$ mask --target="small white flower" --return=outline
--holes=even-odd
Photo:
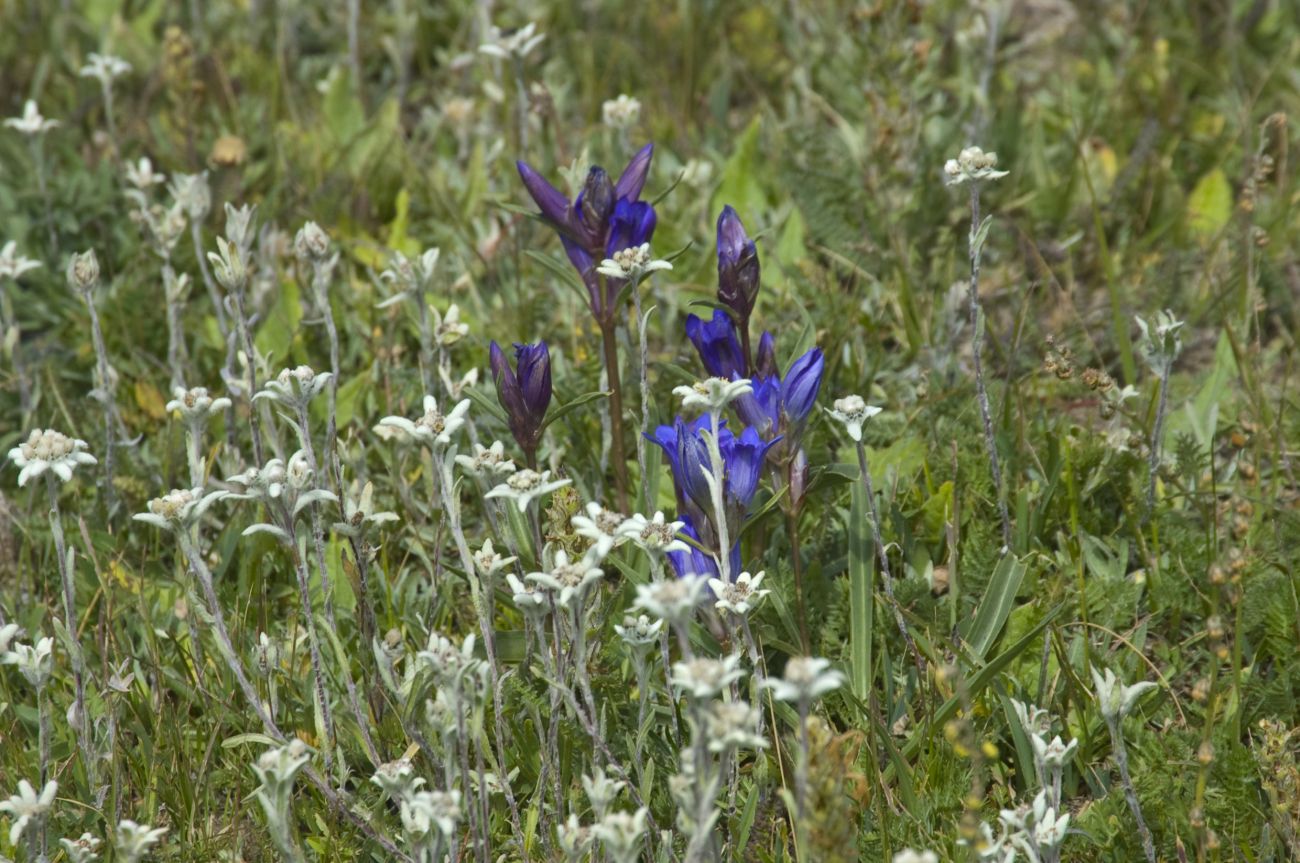
[[[370,781],[382,789],[391,800],[398,802],[407,799],[425,783],[425,779],[415,776],[410,760],[405,757],[379,765]]]
[[[7,652],[11,643],[20,630],[19,624],[10,623],[0,627],[0,657]]]
[[[513,500],[521,513],[526,512],[529,503],[535,498],[541,497],[570,484],[572,480],[567,478],[553,481],[549,481],[550,471],[537,472],[530,469],[524,469],[513,474],[505,481],[486,493],[485,498],[503,498]]]
[[[656,617],[673,625],[683,625],[690,619],[706,588],[706,579],[698,576],[685,576],[680,578],[636,585],[637,597],[632,607],[645,610]]]
[[[478,368],[472,368],[463,374],[459,380],[452,380],[446,366],[438,366],[439,377],[447,391],[452,399],[459,399],[466,389],[474,387],[478,381]]]
[[[698,408],[713,412],[719,412],[737,398],[752,392],[751,380],[741,378],[733,381],[727,381],[719,377],[711,377],[691,385],[685,385],[674,388],[673,394],[682,398],[684,408]]]
[[[100,857],[97,850],[102,841],[88,832],[84,832],[77,840],[65,838],[60,839],[60,843],[66,853],[70,863],[92,863]]]
[[[400,292],[377,304],[376,308],[386,308],[410,297],[422,302],[418,297],[419,292],[430,289],[440,256],[440,249],[431,248],[424,251],[414,263],[399,251],[393,251],[389,268],[383,271],[380,276],[381,280],[398,286]]]
[[[444,415],[439,411],[437,401],[433,396],[426,395],[423,400],[424,414],[415,421],[402,417],[393,416],[382,418],[378,427],[396,429],[425,444],[443,446],[450,444],[452,437],[465,424],[465,417],[470,404],[468,399],[458,402],[449,414]]]
[[[341,534],[358,538],[364,535],[369,526],[399,521],[399,517],[396,513],[388,511],[374,512],[373,501],[373,483],[367,482],[361,488],[359,495],[354,492],[347,495],[344,501],[344,520],[333,524],[334,529]]]
[[[801,703],[809,703],[838,688],[843,684],[845,678],[841,672],[830,667],[830,661],[824,658],[804,657],[793,657],[787,661],[782,678],[771,678],[764,680],[762,685],[772,689],[774,697],[783,701]]]
[[[262,754],[252,768],[264,787],[271,790],[292,785],[296,776],[310,760],[310,749],[302,740],[295,738],[284,745],[272,747]]]
[[[128,62],[116,56],[91,52],[87,57],[87,63],[81,68],[79,73],[81,77],[92,77],[98,79],[103,85],[107,86],[115,79],[130,72],[132,67]]]
[[[581,779],[584,790],[593,809],[599,816],[603,816],[608,807],[615,799],[618,793],[624,788],[626,783],[609,778],[601,767],[597,767],[592,775],[583,775]]]
[[[245,288],[248,278],[248,271],[241,252],[241,246],[222,237],[217,237],[218,252],[208,252],[207,256],[213,268],[213,274],[219,284],[229,292],[240,292]],[[231,211],[227,204],[227,232],[231,232]],[[239,230],[238,225],[232,230]]]
[[[333,376],[331,372],[315,372],[310,366],[300,365],[295,368],[285,368],[272,380],[267,381],[262,391],[254,395],[254,400],[268,398],[294,409],[306,406],[312,399],[326,388]]]
[[[606,509],[598,503],[590,502],[585,507],[586,514],[577,514],[570,518],[577,534],[591,541],[593,549],[598,557],[604,559],[615,546],[626,540],[627,535],[619,531],[622,526],[627,521],[622,514]]]
[[[444,839],[450,838],[454,833],[461,817],[461,795],[459,790],[449,791],[417,791],[400,804],[400,815],[404,830],[413,837],[425,837],[435,828]]]
[[[501,441],[495,440],[491,446],[486,448],[477,443],[473,445],[473,456],[461,455],[456,455],[456,463],[472,475],[493,478],[513,473],[517,468],[513,461],[505,456],[504,445]]]
[[[602,569],[593,565],[592,560],[588,555],[571,563],[565,550],[560,550],[555,553],[554,561],[548,572],[536,572],[528,574],[526,578],[552,592],[558,605],[564,607],[578,607],[589,588],[600,580],[604,574]]]
[[[607,277],[638,282],[646,275],[653,272],[672,269],[671,263],[665,260],[651,258],[649,243],[639,245],[615,252],[610,258],[605,258],[597,268],[597,272]]]
[[[892,856],[892,863],[939,863],[939,858],[935,852],[927,850],[925,851],[917,851],[910,848],[906,848]]]
[[[972,146],[963,149],[956,159],[950,159],[945,163],[944,170],[949,185],[953,185],[997,179],[1006,176],[1009,172],[996,170],[997,156],[994,152],[985,152],[979,147]]]
[[[42,116],[35,101],[30,99],[25,102],[23,113],[20,117],[9,118],[4,121],[5,126],[16,130],[25,135],[33,136],[42,134],[60,125],[59,121],[47,119]]]
[[[641,807],[634,813],[619,812],[607,813],[600,822],[592,827],[593,836],[603,842],[606,850],[614,863],[633,863],[640,859],[638,848],[641,836],[645,833],[648,811],[645,807]]]
[[[1059,814],[1054,808],[1045,808],[1040,817],[1036,817],[1033,829],[1035,842],[1040,848],[1051,849],[1059,847],[1066,837],[1069,827],[1070,813]],[[1041,797],[1045,792],[1040,792]]]
[[[548,597],[546,590],[537,585],[520,580],[514,573],[507,573],[506,580],[512,594],[512,600],[519,609],[526,617],[539,616],[544,615],[549,606]]]
[[[545,39],[545,34],[536,33],[536,23],[529,23],[525,27],[506,33],[495,26],[491,27],[488,41],[479,47],[479,52],[504,59],[524,59]]]
[[[100,268],[94,248],[82,252],[71,254],[65,273],[66,279],[71,287],[79,292],[84,293],[91,291],[98,285],[100,276]]]
[[[1065,764],[1077,748],[1078,740],[1071,740],[1067,745],[1058,734],[1050,743],[1041,734],[1031,734],[1031,743],[1037,760],[1047,767],[1059,767]]]
[[[330,248],[330,239],[327,233],[314,221],[307,221],[296,234],[294,242],[295,253],[299,258],[309,261],[318,262],[326,260],[329,256]]]
[[[147,157],[142,157],[135,163],[128,162],[125,169],[126,178],[128,182],[137,189],[144,191],[166,182],[166,175],[155,171],[151,160]]]
[[[709,699],[720,695],[730,684],[743,676],[743,672],[740,668],[740,655],[733,654],[720,660],[706,657],[702,657],[674,663],[672,669],[672,682],[675,687],[699,700]]]
[[[7,278],[15,281],[26,272],[42,267],[40,262],[17,254],[17,244],[13,241],[7,241],[0,250],[0,280]]]
[[[206,171],[195,174],[177,173],[173,175],[170,190],[175,201],[194,222],[202,222],[211,210],[211,191]],[[148,159],[142,159],[141,163],[147,163]],[[163,177],[159,173],[158,178]]]
[[[17,643],[0,658],[0,664],[16,665],[24,677],[35,689],[42,689],[48,681],[52,670],[53,638],[43,637],[38,639],[35,645]]]
[[[1097,667],[1093,666],[1091,670],[1097,700],[1104,718],[1109,722],[1120,722],[1129,714],[1139,698],[1147,691],[1156,687],[1155,683],[1144,681],[1126,687],[1110,669],[1105,669],[1103,674],[1099,673]]]
[[[58,786],[57,781],[49,780],[38,795],[31,783],[26,780],[19,780],[18,793],[0,802],[0,811],[5,811],[14,819],[9,832],[10,843],[16,846],[27,826],[34,821],[38,824],[46,817],[54,801]]]
[[[52,429],[32,431],[25,442],[9,450],[8,458],[21,469],[18,479],[19,486],[25,486],[30,479],[49,471],[54,473],[63,483],[71,480],[73,472],[78,466],[96,464],[95,457],[84,451],[88,445],[84,440],[70,438]]]
[[[198,521],[202,515],[212,504],[229,496],[229,491],[217,490],[204,494],[202,487],[190,489],[175,489],[160,497],[150,500],[147,505],[148,512],[135,514],[132,519],[167,529],[187,529]]]
[[[496,551],[490,537],[477,552],[472,553],[476,566],[484,577],[490,579],[514,562],[517,558],[513,556],[503,556]]]
[[[663,511],[656,511],[652,519],[647,519],[643,514],[637,513],[628,518],[618,529],[619,533],[631,539],[634,544],[652,554],[665,554],[673,552],[689,552],[691,547],[677,537],[677,533],[685,526],[685,521],[666,521]]]
[[[556,825],[556,831],[558,843],[567,861],[583,860],[593,841],[590,828],[581,825],[576,814],[570,813],[566,821]]]
[[[605,125],[615,129],[627,129],[636,123],[639,118],[642,106],[638,99],[621,93],[616,99],[606,100],[602,105],[602,115]]]
[[[758,709],[743,701],[715,701],[710,706],[707,718],[708,728],[708,748],[714,752],[722,752],[740,749],[760,749],[768,747],[768,741],[757,733],[760,716]]]
[[[614,629],[621,639],[631,647],[643,649],[658,643],[664,624],[662,619],[652,621],[647,615],[640,615],[636,617],[625,615],[622,624],[615,624]]]
[[[863,398],[857,395],[850,395],[834,401],[830,414],[838,421],[844,424],[850,437],[856,442],[860,442],[862,438],[862,428],[866,421],[882,412],[881,408],[868,405]]]
[[[1141,332],[1140,347],[1147,362],[1158,374],[1164,375],[1168,373],[1181,351],[1182,344],[1180,332],[1185,323],[1175,318],[1170,310],[1161,310],[1149,322],[1140,317],[1135,318]]]
[[[206,422],[213,416],[218,415],[231,407],[231,399],[224,397],[212,398],[206,388],[200,387],[187,388],[178,386],[173,388],[173,399],[166,404],[166,410],[173,412],[179,412],[183,419],[192,422]]]
[[[269,460],[263,468],[248,468],[243,473],[227,478],[226,482],[243,489],[243,494],[265,501],[279,498],[283,491],[287,477],[284,462],[278,458]]]
[[[469,333],[469,325],[460,321],[458,304],[452,303],[449,307],[445,316],[434,307],[430,306],[434,336],[437,342],[444,347],[448,347],[459,341]]]
[[[167,832],[167,828],[153,828],[145,824],[139,824],[131,820],[123,820],[116,826],[115,837],[115,846],[117,853],[129,863],[138,863],[148,852],[153,845],[157,844]]]
[[[1011,702],[1023,729],[1029,734],[1045,734],[1051,729],[1051,718],[1048,711],[1012,698]]]
[[[709,579],[709,585],[717,599],[716,608],[730,612],[744,618],[771,591],[759,588],[765,573],[761,571],[754,575],[743,571],[732,583],[715,578]]]

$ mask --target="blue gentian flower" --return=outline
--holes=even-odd
[[[672,425],[659,425],[652,434],[646,433],[647,440],[657,444],[662,448],[669,463],[677,501],[679,514],[684,515],[686,511],[686,502],[690,499],[686,493],[686,479],[679,453],[679,439],[687,438],[704,443],[699,432],[709,429],[711,421],[709,415],[703,415],[688,423],[678,416]],[[719,431],[720,447],[725,448],[732,435],[726,425],[726,421],[722,419]],[[703,452],[703,464],[708,465],[707,446]],[[697,465],[691,464],[692,470],[698,470]],[[691,451],[693,456],[697,451],[693,447]],[[706,507],[708,506],[706,489]]]
[[[601,281],[595,268],[605,257],[630,246],[649,242],[654,230],[656,218],[652,206],[639,200],[647,177],[653,153],[653,144],[646,144],[629,162],[615,183],[599,165],[590,169],[582,190],[573,203],[524,161],[517,162],[517,169],[530,195],[539,207],[542,216],[559,234],[567,255],[588,289],[592,313],[603,322],[612,321],[619,286],[606,284],[603,294],[600,287]]]
[[[720,575],[718,565],[712,556],[691,545],[688,551],[668,552],[668,559],[679,577],[693,575],[717,579]],[[702,544],[701,537],[689,515],[678,515],[685,524],[679,532]],[[737,574],[741,571],[740,545],[737,541],[730,551],[730,568],[732,573]]]
[[[707,322],[693,314],[688,316],[685,326],[687,335],[696,348],[703,364],[710,375],[728,380],[745,376],[746,366],[743,350],[730,317],[723,310],[715,309],[711,320]]]
[[[742,517],[748,510],[756,493],[768,450],[781,440],[780,436],[765,442],[754,428],[749,427],[738,437],[733,437],[721,451],[725,465],[725,488],[728,505],[737,507],[737,515]]]
[[[824,373],[825,361],[822,349],[814,347],[793,362],[785,376],[781,377],[773,356],[773,349],[770,334],[765,333],[760,343],[758,368],[760,372],[751,381],[752,392],[737,399],[734,403],[737,412],[745,422],[764,436],[777,430],[795,444],[815,404]],[[768,369],[772,370],[767,374],[761,373]]]
[[[779,368],[775,358],[775,340],[773,334],[769,331],[764,331],[760,338],[755,365],[755,377],[769,377],[774,376],[779,377]]]
[[[517,369],[512,369],[501,347],[494,340],[490,347],[490,363],[500,403],[505,412],[512,435],[531,460],[540,439],[544,418],[552,396],[552,386],[549,350],[545,340],[535,344],[514,344]]]

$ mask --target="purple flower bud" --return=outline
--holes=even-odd
[[[593,166],[589,171],[584,187],[575,204],[579,219],[586,231],[589,238],[589,252],[594,247],[603,251],[603,246],[609,219],[613,213],[616,203],[614,186],[605,170],[598,166]]]
[[[688,316],[685,326],[688,337],[695,346],[706,369],[710,375],[730,380],[735,376],[743,376],[746,365],[742,349],[730,317],[722,310],[716,308],[710,321],[706,322],[694,314]]]
[[[641,148],[628,163],[615,186],[615,198],[620,199],[626,199],[634,202],[638,200],[643,189],[647,178],[653,153],[653,143],[648,143]]]
[[[820,389],[824,370],[824,356],[820,348],[815,347],[794,361],[781,384],[781,400],[784,413],[795,426],[802,424],[811,412]]]
[[[688,551],[668,553],[668,558],[679,578],[689,576],[705,576],[709,578],[719,578],[718,566],[712,555],[706,553],[692,545]],[[686,514],[679,514],[678,518],[685,524],[679,532],[698,543],[702,541],[690,515]],[[733,574],[741,572],[740,545],[737,541],[730,551],[730,567]]]
[[[779,377],[780,373],[775,356],[775,344],[773,334],[769,331],[764,331],[760,339],[757,354],[755,370],[756,377]]]
[[[781,405],[781,381],[775,373],[768,376],[757,376],[751,379],[752,393],[738,397],[733,404],[737,413],[744,422],[764,437],[779,425]]]
[[[760,286],[760,267],[755,244],[748,236],[735,210],[729,205],[724,208],[717,221],[718,300],[734,312],[738,319],[743,322],[748,320],[754,306]]]
[[[490,363],[500,403],[506,414],[511,433],[521,448],[530,453],[535,450],[540,439],[543,421],[551,399],[552,391],[549,349],[545,341],[532,345],[515,343],[516,369],[512,369],[499,345],[494,340],[490,347]]]
[[[530,195],[541,210],[542,216],[558,228],[567,229],[569,224],[570,204],[567,198],[524,161],[517,161],[517,169]]]

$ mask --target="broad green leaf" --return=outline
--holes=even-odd
[[[1231,216],[1232,204],[1232,192],[1227,176],[1221,168],[1215,168],[1200,179],[1189,196],[1186,215],[1189,227],[1200,241],[1208,241],[1214,237],[1225,227]]]
[[[1026,565],[1012,554],[1006,554],[999,561],[989,581],[975,616],[963,630],[963,635],[973,656],[981,660],[992,645],[1002,628],[1014,605],[1015,597],[1026,571]]]

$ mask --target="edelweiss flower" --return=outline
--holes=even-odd
[[[23,113],[20,117],[9,118],[4,121],[5,126],[16,130],[25,135],[31,136],[40,135],[60,125],[60,121],[47,119],[42,116],[35,101],[30,99],[25,102]]]
[[[445,446],[451,443],[452,436],[464,425],[470,403],[468,399],[458,402],[448,415],[444,416],[438,409],[437,400],[432,396],[426,395],[423,400],[424,413],[419,419],[412,421],[403,417],[392,416],[383,418],[379,423],[379,428],[391,428],[402,432],[422,443],[440,446]]]
[[[179,386],[173,388],[173,399],[166,404],[166,410],[174,412],[179,412],[187,422],[206,422],[209,418],[226,410],[231,406],[231,399],[224,397],[212,398],[206,388],[201,387],[187,388]]]
[[[136,863],[144,857],[152,846],[158,843],[167,832],[167,828],[153,828],[146,824],[139,824],[131,820],[123,820],[116,826],[115,837],[115,846],[119,856],[129,863]]]
[[[676,579],[637,585],[637,597],[632,607],[643,609],[653,615],[671,624],[678,625],[685,624],[691,617],[703,594],[706,584],[706,578],[695,576],[684,576]]]
[[[721,579],[711,578],[708,583],[717,599],[716,609],[728,611],[743,618],[771,591],[758,589],[765,574],[761,571],[754,575],[744,571],[732,582],[725,582]]]
[[[387,308],[409,297],[415,297],[420,291],[429,289],[440,257],[440,249],[431,248],[424,251],[414,264],[400,252],[393,252],[390,267],[382,272],[380,276],[381,280],[398,285],[399,293],[377,304],[376,308]]]
[[[615,129],[625,129],[635,124],[639,118],[642,106],[638,99],[621,93],[616,99],[606,100],[602,105],[602,117],[605,125]]]
[[[850,437],[856,442],[860,442],[862,438],[862,428],[866,421],[882,412],[882,408],[868,405],[862,397],[855,395],[850,395],[834,401],[833,407],[830,411],[832,417],[844,424]]]
[[[128,62],[116,56],[91,52],[87,57],[87,63],[81,68],[79,73],[81,77],[92,77],[98,79],[103,85],[107,86],[115,79],[131,71],[132,67]]]
[[[587,590],[604,576],[603,570],[593,565],[589,555],[571,563],[567,554],[563,549],[556,552],[554,561],[548,572],[536,572],[526,575],[527,579],[551,591],[555,596],[556,603],[563,607],[575,607],[575,601],[579,606]]]
[[[779,700],[806,704],[840,687],[844,681],[844,675],[839,671],[830,667],[830,661],[824,658],[802,657],[795,657],[788,660],[781,679],[771,678],[764,680],[762,685],[773,690],[773,696]]]
[[[42,267],[40,262],[17,254],[17,246],[15,241],[8,241],[0,250],[0,279],[8,278],[15,281],[26,272]]]
[[[536,33],[536,23],[530,23],[524,27],[511,31],[503,31],[496,26],[490,27],[489,40],[479,47],[479,52],[504,59],[524,59],[544,40],[546,34]]]
[[[666,521],[663,511],[656,511],[652,519],[647,519],[643,514],[637,513],[628,518],[618,529],[619,533],[631,539],[634,544],[652,554],[664,554],[690,551],[690,546],[676,537],[678,533],[685,525],[685,521]]]
[[[927,850],[925,851],[916,851],[910,848],[905,848],[893,856],[892,863],[939,863],[939,858],[935,852]]]
[[[520,512],[526,512],[529,503],[534,499],[548,494],[571,483],[571,479],[566,478],[549,482],[550,471],[537,472],[530,469],[524,469],[513,474],[505,481],[486,493],[485,498],[504,498],[514,500]]]
[[[135,163],[128,162],[125,171],[127,181],[138,190],[145,191],[156,185],[160,185],[166,182],[166,174],[155,172],[151,160],[147,157],[142,157]]]
[[[539,616],[545,613],[549,606],[547,594],[544,589],[536,585],[523,582],[512,573],[507,573],[506,580],[512,593],[512,600],[525,616]]]
[[[19,486],[25,486],[29,479],[51,470],[62,482],[70,481],[74,470],[81,465],[96,464],[96,458],[83,450],[89,445],[83,440],[70,438],[52,429],[32,430],[26,442],[9,450],[8,458],[21,469],[18,479]]]
[[[330,239],[327,233],[314,221],[307,221],[296,234],[294,242],[295,254],[300,258],[310,261],[323,261],[328,258],[330,250]]]
[[[949,159],[945,164],[944,169],[949,185],[953,185],[997,179],[1006,176],[1009,172],[996,170],[997,156],[994,152],[985,153],[981,148],[973,146],[962,149],[957,159]]]
[[[514,562],[517,558],[513,556],[503,556],[496,551],[491,540],[487,538],[479,551],[473,553],[473,559],[480,572],[484,577],[491,578]]]
[[[630,863],[639,859],[638,848],[641,836],[645,833],[648,811],[646,807],[640,807],[635,813],[615,812],[605,814],[601,821],[592,827],[592,835],[603,842],[605,849],[614,863]]]
[[[1124,685],[1111,670],[1105,669],[1104,674],[1099,673],[1095,665],[1091,670],[1095,688],[1095,695],[1104,718],[1109,722],[1121,721],[1129,714],[1139,698],[1148,690],[1156,687],[1155,683],[1144,681],[1128,686]]]
[[[461,817],[461,795],[459,790],[449,791],[417,791],[400,804],[400,815],[404,830],[413,837],[423,837],[436,828],[444,839],[452,836]]]
[[[331,372],[316,372],[309,366],[301,365],[292,369],[283,369],[274,380],[268,380],[262,391],[254,395],[254,400],[268,398],[294,409],[306,406],[312,399],[326,388],[333,376]]]
[[[623,618],[622,624],[615,624],[614,628],[616,632],[625,643],[635,648],[646,648],[658,642],[664,623],[663,619],[652,621],[645,615],[634,617],[628,615]]]
[[[16,644],[0,658],[0,663],[17,666],[24,677],[33,687],[39,690],[48,682],[52,669],[52,660],[53,638],[44,637],[37,640],[35,646],[22,643]]]
[[[1050,767],[1058,767],[1063,765],[1071,756],[1078,746],[1078,740],[1071,740],[1067,745],[1058,734],[1050,743],[1041,734],[1031,734],[1031,744],[1037,758],[1043,765]]]
[[[93,863],[99,856],[97,850],[101,843],[100,839],[85,831],[77,840],[65,838],[60,839],[60,843],[66,853],[70,863]]]
[[[406,799],[425,783],[425,779],[415,776],[410,760],[405,757],[379,765],[370,781],[381,788],[392,801],[400,801]]]
[[[9,835],[10,843],[16,846],[29,823],[35,821],[39,824],[45,817],[53,804],[59,783],[53,780],[49,780],[38,795],[31,783],[26,780],[20,780],[18,788],[18,793],[0,802],[0,809],[9,813],[14,818]]]
[[[734,400],[752,392],[751,380],[743,378],[728,381],[718,377],[710,377],[693,385],[676,387],[673,391],[674,395],[681,397],[685,408],[697,408],[718,413]]]
[[[344,501],[344,520],[333,524],[334,529],[341,534],[360,538],[371,525],[400,521],[399,515],[388,511],[374,512],[373,507],[373,483],[367,482],[362,486],[359,496],[348,495]]]
[[[456,462],[469,473],[475,476],[484,476],[493,478],[513,473],[517,468],[513,461],[505,456],[503,443],[497,439],[491,446],[486,448],[477,443],[473,445],[473,456],[461,455],[456,455]]]
[[[597,268],[597,272],[611,278],[639,282],[645,276],[656,271],[672,269],[672,264],[665,260],[651,258],[649,242],[638,246],[630,247],[616,252],[608,258],[604,259]]]
[[[586,514],[577,514],[570,519],[576,533],[592,542],[592,548],[598,557],[603,559],[616,546],[628,537],[619,531],[626,520],[622,514],[606,509],[598,503],[590,502],[585,507]]]
[[[768,741],[754,731],[759,725],[760,714],[758,710],[744,701],[715,701],[710,706],[708,717],[708,748],[714,752],[722,752],[740,749],[759,749],[768,747]]]
[[[734,654],[720,660],[706,657],[702,657],[674,663],[672,670],[672,684],[699,701],[718,696],[732,683],[743,677],[743,672],[739,667],[741,656]]]
[[[468,324],[460,322],[458,304],[452,303],[449,307],[445,316],[439,312],[436,308],[430,307],[432,318],[434,336],[440,345],[448,347],[454,344],[468,334],[470,329]]]
[[[187,528],[197,522],[205,511],[214,503],[230,496],[228,491],[217,490],[204,494],[202,486],[191,489],[175,489],[160,497],[150,500],[147,505],[148,512],[133,515],[134,520],[148,523],[166,529]]]

